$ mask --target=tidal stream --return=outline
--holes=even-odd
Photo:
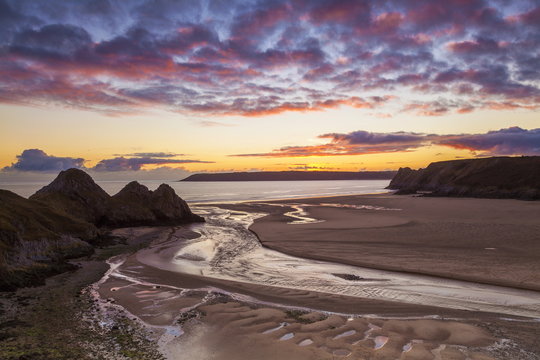
[[[168,239],[141,250],[137,254],[137,260],[145,265],[174,272],[191,274],[240,282],[350,296],[436,306],[455,309],[482,311],[540,319],[540,296],[538,292],[432,277],[371,269],[294,257],[263,247],[253,233],[248,229],[255,219],[266,214],[227,210],[215,207],[198,207],[194,210],[208,219],[206,223],[194,224],[188,227],[201,236],[190,240],[172,234]],[[126,272],[121,265],[111,271],[110,276],[136,282],[144,283],[132,269]],[[309,219],[299,204],[296,209],[303,219]],[[391,210],[379,208],[372,211]]]

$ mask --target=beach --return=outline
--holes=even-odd
[[[364,195],[354,196],[304,199],[287,203],[305,204],[310,217],[324,222],[288,225],[289,219],[283,215],[282,208],[263,208],[271,214],[255,221],[251,228],[257,235],[264,246],[293,255],[380,269],[410,272],[527,289],[540,290],[540,206],[538,202],[513,200],[399,196],[390,195]],[[242,205],[242,209],[257,209],[257,205]],[[342,205],[344,207],[320,206],[321,203]],[[288,202],[275,202],[281,205]]]
[[[337,358],[372,359],[538,359],[540,319],[538,220],[540,204],[513,200],[456,199],[401,196],[387,194],[315,198],[229,204],[194,207],[194,211],[206,216],[208,223],[174,228],[145,228],[117,230],[117,235],[135,237],[154,232],[156,240],[133,255],[111,259],[112,271],[96,286],[100,301],[119,306],[148,326],[162,353],[171,359],[328,359]],[[251,243],[254,233],[259,244]]]

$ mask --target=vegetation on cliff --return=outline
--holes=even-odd
[[[55,180],[27,199],[5,190],[0,190],[0,290],[38,283],[47,276],[63,271],[71,267],[65,260],[93,253],[93,246],[107,236],[107,229],[118,227],[172,225],[204,221],[202,217],[193,214],[184,200],[177,196],[172,188],[163,183],[156,191],[150,191],[146,187],[135,182],[129,184],[117,194],[111,197],[82,170],[71,169],[61,172]]]
[[[390,189],[398,190],[397,194],[409,194],[419,192],[424,192],[434,196],[452,196],[498,198],[511,198],[531,200],[540,199],[540,157],[535,155],[530,157],[499,157],[446,161],[432,163],[424,169],[414,170],[407,168],[400,168],[388,187]]]

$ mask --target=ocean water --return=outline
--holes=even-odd
[[[171,186],[177,194],[189,203],[230,202],[309,197],[339,195],[383,193],[389,191],[384,188],[389,185],[390,180],[334,180],[330,181],[265,181],[243,182],[198,182],[138,181],[154,191],[162,182]],[[49,182],[0,182],[0,188],[12,191],[27,198]],[[96,181],[105,191],[112,195],[121,190],[129,181]]]

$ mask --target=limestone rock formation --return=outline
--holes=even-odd
[[[43,188],[27,199],[5,190],[0,190],[0,290],[26,285],[38,282],[46,276],[66,269],[66,259],[82,256],[94,252],[91,244],[101,236],[106,229],[99,229],[104,225],[107,229],[115,227],[177,225],[192,222],[202,222],[203,218],[192,213],[185,201],[178,196],[170,186],[163,184],[153,192],[146,187],[136,182],[131,182],[117,194],[111,197],[82,170],[70,169],[61,172],[53,182]]]
[[[105,212],[110,196],[98,185],[93,180],[87,173],[81,170],[72,168],[61,172],[50,184],[44,187],[31,196],[30,199],[42,202],[57,209],[92,223],[96,223]]]
[[[400,168],[388,187],[390,189],[398,190],[397,194],[407,194],[419,192],[426,192],[433,196],[452,196],[498,198],[511,198],[531,200],[540,199],[540,157],[535,155],[530,157],[500,157],[447,161],[431,163],[426,169],[413,170],[409,168]]]
[[[186,202],[179,197],[169,185],[163,184],[158,187],[155,191],[151,191],[145,186],[134,181],[128,184],[118,193],[110,198],[107,211],[100,220],[100,225],[113,226],[117,227],[123,226],[158,225],[174,225],[191,222],[200,222],[205,220],[203,218],[192,213]]]

